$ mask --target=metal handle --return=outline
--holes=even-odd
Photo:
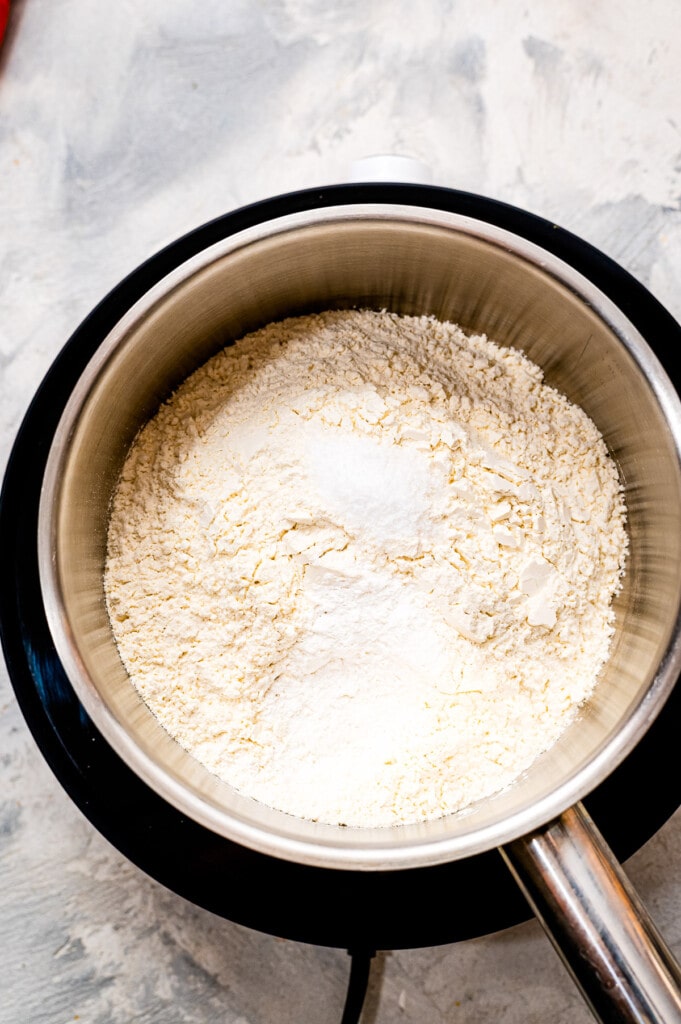
[[[681,970],[653,923],[628,879],[582,804],[578,804],[547,825],[501,848],[501,853],[532,908],[582,992],[596,1018],[606,1024],[681,1024]]]

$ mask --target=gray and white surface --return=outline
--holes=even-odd
[[[89,0],[13,0],[8,36],[0,53],[0,469],[4,467],[18,424],[43,374],[74,328],[110,287],[160,245],[231,207],[289,190],[344,180],[353,161],[375,153],[404,153],[429,165],[434,181],[503,199],[548,217],[598,245],[640,279],[681,320],[681,9],[674,0],[527,3],[515,0],[203,0],[149,0],[94,4]],[[122,1024],[339,1022],[349,964],[345,952],[284,941],[245,929],[198,909],[148,879],[113,849],[77,812],[42,760],[19,712],[3,666],[0,682],[0,1024]],[[587,1022],[590,1016],[536,923],[453,946],[379,954],[363,1020],[369,1024],[469,1022]],[[672,948],[681,956],[681,811],[625,866]]]

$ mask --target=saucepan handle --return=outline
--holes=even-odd
[[[614,856],[583,806],[579,803],[549,824],[503,847],[500,851],[532,908],[581,991],[597,1020],[610,1024],[681,1024],[681,970]]]

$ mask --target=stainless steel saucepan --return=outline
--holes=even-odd
[[[518,232],[441,208],[434,188],[432,206],[410,205],[407,188],[400,203],[377,201],[315,207],[256,223],[210,246],[170,273],[133,305],[103,341],[73,391],[52,444],[42,490],[39,529],[40,580],[53,641],[78,697],[109,743],[138,775],[183,813],[229,839],[277,857],[338,869],[378,871],[431,865],[499,848],[600,1020],[681,1022],[681,973],[580,802],[633,749],[663,705],[681,670],[681,403],[656,357],[624,311],[572,266],[530,240]],[[592,697],[562,737],[508,790],[439,821],[387,828],[342,828],[301,820],[249,800],[209,773],[170,737],[136,694],[119,658],[106,613],[102,581],[109,502],[126,452],[139,428],[178,383],[225,344],[279,317],[338,307],[386,308],[405,314],[432,314],[521,349],[544,369],[547,381],[584,408],[600,429],[619,468],[626,495],[631,548],[624,588],[616,600],[617,627],[611,655]]]

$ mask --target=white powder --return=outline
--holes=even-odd
[[[543,381],[541,370],[521,354],[432,319],[345,310],[272,324],[217,355],[190,377],[140,433],[127,459],[113,504],[105,582],[112,628],[131,679],[167,731],[210,769],[249,796],[299,816],[347,825],[387,825],[442,816],[510,784],[563,730],[578,706],[591,693],[614,631],[611,598],[619,586],[626,550],[623,502],[615,468],[592,421]]]

